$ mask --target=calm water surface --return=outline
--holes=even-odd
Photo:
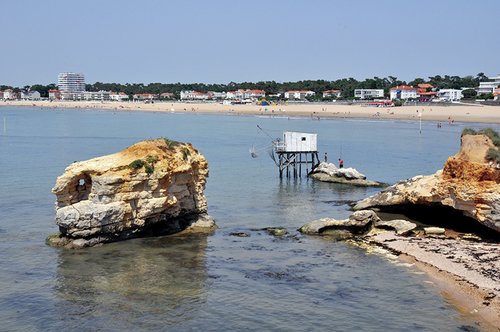
[[[354,167],[370,179],[390,183],[422,174],[430,174],[441,168],[447,157],[458,152],[463,124],[447,125],[438,130],[435,123],[423,123],[421,135],[417,122],[373,119],[321,119],[248,116],[97,111],[90,109],[43,109],[0,106],[0,119],[6,121],[6,132],[0,139],[0,331],[86,331],[221,330],[252,331],[483,331],[491,328],[442,293],[412,266],[401,264],[385,255],[326,238],[302,235],[296,230],[303,224],[324,217],[345,218],[351,214],[350,204],[381,190],[317,182],[307,178],[279,180],[277,168],[267,154],[252,160],[248,150],[251,146],[265,147],[270,139],[256,128],[257,123],[276,138],[285,130],[317,133],[320,156],[327,152],[331,161],[343,157],[346,167]],[[137,239],[80,250],[47,247],[43,242],[47,236],[58,231],[53,221],[55,197],[51,192],[56,180],[70,163],[117,152],[141,140],[164,137],[193,144],[210,162],[210,174],[205,192],[210,212],[220,229],[210,234],[196,234]],[[266,231],[266,227],[284,227],[289,234],[275,238]],[[249,237],[234,237],[231,233],[246,232]],[[485,125],[472,125],[478,130]]]

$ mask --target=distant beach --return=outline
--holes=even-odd
[[[0,106],[21,106],[63,108],[95,108],[120,111],[145,111],[170,112],[227,113],[245,115],[290,116],[308,116],[316,119],[326,117],[376,118],[387,119],[402,119],[419,120],[419,112],[423,121],[432,121],[446,123],[454,121],[459,122],[484,123],[500,123],[500,107],[494,106],[455,104],[448,106],[423,106],[379,107],[367,107],[356,105],[314,104],[263,106],[251,104],[247,105],[225,105],[218,103],[198,103],[156,102],[147,104],[143,102],[110,102],[88,101],[10,101],[0,103]]]

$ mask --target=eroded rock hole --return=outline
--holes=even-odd
[[[81,177],[76,181],[74,197],[72,203],[75,203],[83,200],[87,200],[91,191],[91,186],[92,182],[90,176],[86,174],[82,174],[82,177]]]
[[[477,235],[484,239],[489,239],[500,243],[500,234],[494,230],[483,225],[473,218],[465,216],[461,211],[445,206],[435,206],[411,205],[402,205],[382,208],[375,213],[383,220],[388,220],[403,219],[417,224],[417,230],[432,226],[441,227],[457,233],[472,233]]]

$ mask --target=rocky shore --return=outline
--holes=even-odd
[[[446,293],[464,304],[472,314],[476,313],[496,326],[500,328],[500,170],[499,163],[491,159],[491,154],[499,151],[494,142],[499,140],[496,133],[462,134],[460,151],[454,156],[448,158],[442,170],[433,175],[416,177],[399,182],[357,203],[354,208],[355,212],[347,220],[338,220],[326,218],[310,222],[299,229],[303,233],[329,236],[340,240],[356,238],[355,243],[383,247],[403,260],[426,272]],[[424,227],[406,220],[381,220],[375,211],[401,211],[406,209],[416,209],[438,214],[438,218],[447,227]],[[436,220],[435,216],[428,216],[425,221]]]

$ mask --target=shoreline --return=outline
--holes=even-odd
[[[409,237],[399,236],[390,230],[368,237],[368,243],[384,249],[395,255],[402,262],[411,264],[430,278],[432,283],[436,285],[443,295],[460,304],[467,313],[476,315],[486,322],[500,329],[500,286],[497,281],[498,277],[495,273],[500,265],[500,254],[497,254],[500,244],[486,241],[473,242],[459,239],[452,234],[445,237],[418,237]]]
[[[414,120],[419,121],[419,113],[422,114],[421,121],[432,121],[443,124],[456,122],[475,123],[491,123],[500,124],[500,107],[492,106],[458,104],[450,106],[431,106],[367,107],[356,105],[315,104],[266,106],[254,105],[224,105],[217,103],[186,103],[156,102],[152,104],[147,104],[143,102],[110,102],[88,101],[9,101],[0,102],[0,106],[17,106],[51,108],[90,108],[119,111],[143,111],[185,113],[214,113],[248,115],[283,116],[296,116],[309,117],[316,119],[324,117],[385,119]]]

